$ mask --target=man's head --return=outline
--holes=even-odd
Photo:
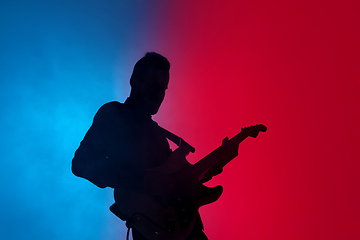
[[[141,107],[144,112],[151,115],[156,114],[163,100],[165,95],[165,91],[167,88],[169,80],[169,74],[170,64],[168,60],[161,55],[154,52],[149,52],[135,64],[133,72],[130,80],[130,84],[132,88],[130,97],[136,101]]]

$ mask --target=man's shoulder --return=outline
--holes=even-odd
[[[113,110],[118,110],[116,109],[122,108],[122,107],[124,104],[117,101],[112,101],[107,103],[106,103],[100,107],[100,109]]]
[[[111,117],[111,118],[116,116],[120,115],[122,109],[124,104],[117,101],[114,101],[106,103],[100,107],[95,116],[94,119],[101,119]]]

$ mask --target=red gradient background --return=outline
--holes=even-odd
[[[168,57],[172,65],[170,86],[163,105],[155,119],[163,126],[180,135],[198,150],[188,158],[193,163],[221,144],[221,140],[226,136],[232,137],[244,126],[261,123],[268,127],[268,132],[261,134],[255,139],[248,139],[241,144],[239,156],[225,167],[224,172],[212,180],[208,186],[223,185],[225,191],[219,201],[201,208],[205,231],[211,240],[226,239],[360,239],[360,180],[359,128],[360,116],[359,99],[360,81],[360,30],[359,3],[355,1],[175,1],[166,8],[166,16],[154,31],[155,50]]]

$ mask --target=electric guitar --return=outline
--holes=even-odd
[[[214,170],[221,168],[237,156],[237,148],[239,144],[249,136],[256,138],[259,132],[264,132],[268,129],[264,125],[260,124],[254,126],[243,128],[237,135],[225,142],[219,147],[199,161],[193,165],[187,162],[184,154],[176,154],[176,150],[167,162],[163,165],[149,170],[156,176],[167,175],[171,181],[167,181],[163,184],[172,184],[172,191],[167,195],[156,195],[146,192],[134,191],[127,189],[116,188],[114,194],[116,205],[120,211],[122,216],[134,227],[138,230],[149,240],[184,240],[191,232],[195,224],[198,210],[202,206],[214,202],[221,196],[223,189],[220,185],[212,188],[204,186],[202,183],[208,180]]]

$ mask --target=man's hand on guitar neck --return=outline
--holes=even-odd
[[[239,143],[234,143],[230,141],[228,137],[226,137],[222,140],[222,144],[221,146],[224,150],[226,155],[229,156],[235,157],[238,155]],[[206,182],[212,179],[212,177],[213,177],[223,172],[223,166],[221,165],[215,165],[210,169],[208,170],[202,179],[201,182]]]
[[[225,137],[222,142],[222,146],[225,150],[227,155],[235,157],[238,155],[239,143],[231,141],[230,142],[228,137]]]

